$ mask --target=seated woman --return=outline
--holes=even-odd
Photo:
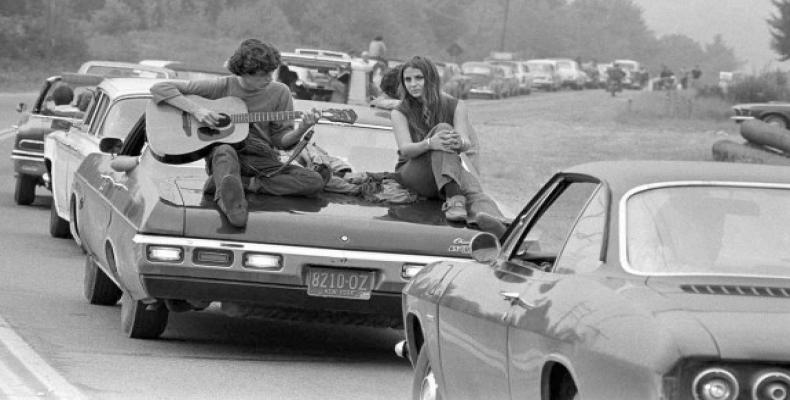
[[[400,83],[405,93],[400,105],[392,111],[391,118],[399,152],[399,160],[396,167],[399,183],[425,197],[446,199],[443,209],[448,221],[476,224],[482,229],[500,236],[505,230],[502,213],[492,199],[483,192],[478,177],[462,162],[461,154],[470,149],[471,143],[469,138],[470,126],[467,110],[464,103],[442,92],[440,88],[440,79],[435,64],[426,57],[415,56],[401,67]]]

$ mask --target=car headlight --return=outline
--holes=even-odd
[[[737,398],[740,390],[738,382],[735,377],[730,371],[720,368],[708,368],[698,373],[694,379],[692,385],[692,393],[695,400],[733,400]]]

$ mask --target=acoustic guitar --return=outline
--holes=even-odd
[[[155,157],[163,162],[177,164],[191,162],[201,158],[208,154],[213,145],[222,143],[235,144],[243,141],[249,134],[249,123],[291,120],[302,118],[305,113],[300,111],[257,112],[249,113],[245,103],[240,98],[228,97],[212,100],[193,95],[186,95],[190,100],[203,107],[216,111],[222,116],[216,128],[201,123],[190,114],[164,102],[156,105],[152,100],[146,107],[146,130],[150,148]],[[327,109],[320,111],[320,117],[329,121],[353,124],[358,117],[353,109]]]

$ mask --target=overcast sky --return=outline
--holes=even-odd
[[[766,66],[772,68],[790,69],[790,63],[780,63],[776,61],[777,56],[770,48],[770,30],[765,20],[777,12],[770,0],[633,0],[644,9],[644,17],[647,24],[658,36],[674,33],[682,33],[704,44],[710,43],[715,35],[721,33],[727,44],[733,47],[738,58],[746,62],[743,69],[749,72],[759,71]]]

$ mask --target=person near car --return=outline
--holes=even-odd
[[[329,82],[329,88],[333,91],[329,100],[330,102],[343,104],[347,103],[348,95],[348,90],[350,78],[351,73],[347,71],[343,71],[336,76],[331,78]]]
[[[297,129],[291,120],[250,123],[250,132],[246,139],[237,145],[220,144],[213,147],[206,159],[209,178],[204,189],[207,194],[214,193],[214,198],[219,208],[233,226],[244,227],[249,217],[242,176],[249,180],[247,187],[250,191],[273,195],[298,195],[311,196],[321,191],[324,185],[324,179],[318,172],[294,165],[282,166],[277,149],[287,149],[295,145],[301,138],[317,121],[318,113],[314,110],[303,115],[302,122]],[[217,99],[229,96],[238,97],[244,101],[249,112],[293,111],[293,102],[290,90],[284,83],[272,81],[272,73],[280,64],[280,52],[271,44],[255,39],[245,39],[228,60],[228,68],[233,75],[206,80],[182,81],[168,81],[155,84],[151,89],[154,103],[165,102],[192,115],[198,122],[215,127],[221,117],[218,112],[199,105],[183,95],[196,95],[211,99]],[[266,176],[277,171],[273,176]]]
[[[697,63],[691,71],[691,83],[692,87],[696,89],[699,88],[699,82],[701,78],[702,75],[702,71],[699,65]]]
[[[393,110],[399,106],[401,101],[400,96],[398,92],[400,83],[399,82],[400,67],[395,67],[385,71],[382,77],[379,87],[382,93],[370,101],[370,105],[373,107],[389,110]]]
[[[51,97],[51,103],[46,107],[51,111],[57,114],[67,114],[80,112],[79,108],[71,104],[74,98],[74,94],[73,89],[67,85],[62,84],[54,88]]]
[[[367,55],[370,58],[376,60],[382,60],[385,58],[387,51],[387,47],[383,39],[383,35],[377,35],[369,44]]]
[[[495,202],[483,191],[477,174],[462,159],[461,155],[472,147],[469,137],[470,126],[466,104],[444,93],[440,90],[440,78],[435,64],[427,57],[415,56],[401,66],[399,77],[400,84],[404,91],[401,104],[391,112],[394,133],[398,147],[399,159],[396,166],[396,179],[404,186],[427,198],[441,198],[446,199],[443,208],[446,220],[454,222],[465,222],[470,225],[474,225],[500,236],[505,230],[502,214]]]

